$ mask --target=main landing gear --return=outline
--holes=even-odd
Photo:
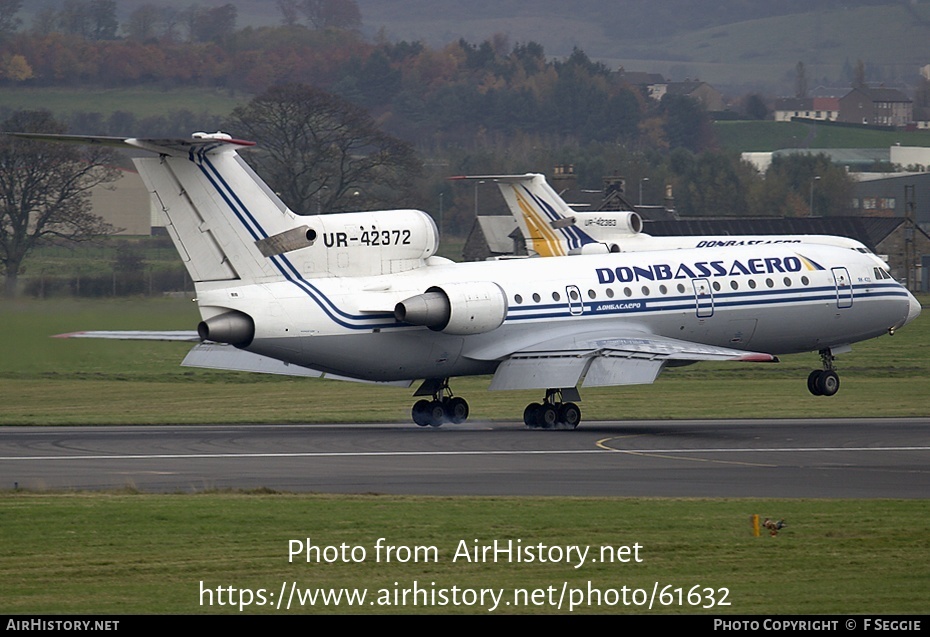
[[[418,396],[432,396],[429,400],[425,399],[417,400],[412,409],[412,417],[415,423],[422,427],[430,426],[438,427],[447,422],[458,424],[464,422],[469,414],[469,405],[463,398],[453,396],[447,379],[426,379],[414,395]]]
[[[816,396],[831,396],[837,393],[839,389],[840,383],[839,377],[835,370],[834,362],[835,360],[831,349],[825,349],[819,351],[823,365],[823,370],[813,370],[808,377],[807,385],[810,393]]]
[[[581,420],[581,410],[573,401],[580,401],[580,395],[576,388],[569,389],[547,389],[545,398],[542,404],[538,403],[531,403],[524,409],[524,422],[527,427],[534,428],[552,429],[557,427],[573,429],[577,427]]]

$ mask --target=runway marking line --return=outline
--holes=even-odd
[[[586,450],[529,450],[507,451],[500,450],[470,451],[406,451],[354,452],[290,452],[268,453],[235,453],[147,454],[44,456],[0,456],[0,461],[56,461],[79,460],[113,460],[194,459],[276,458],[327,457],[369,457],[454,456],[509,455],[570,455],[616,453],[634,455],[682,458],[694,454],[832,452],[909,451],[928,452],[930,447],[911,446],[907,447],[827,447],[805,448],[724,448],[696,449],[620,449],[603,445],[612,438],[605,438],[598,442],[599,448]],[[695,458],[685,459],[708,462],[730,462]]]
[[[613,437],[601,439],[596,442],[596,446],[608,452],[622,453],[626,455],[633,455],[699,462],[730,465],[773,468],[779,465],[772,464],[732,461],[716,460],[705,458],[694,458],[673,456],[666,453],[657,453],[646,450],[637,451],[617,449],[610,447],[608,443],[615,440],[619,440],[630,437],[628,435],[623,437]]]

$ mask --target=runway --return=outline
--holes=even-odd
[[[574,431],[527,430],[522,424],[481,422],[422,429],[411,424],[130,426],[124,427],[6,427],[0,430],[0,490],[103,490],[133,488],[145,492],[197,492],[216,489],[268,489],[292,492],[511,496],[515,495],[554,496],[823,498],[930,498],[930,418],[895,419],[642,421],[585,423]]]

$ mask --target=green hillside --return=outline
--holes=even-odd
[[[674,80],[697,78],[725,87],[764,87],[776,94],[793,92],[794,68],[799,60],[805,63],[811,83],[838,83],[860,59],[866,64],[868,81],[916,81],[918,68],[930,61],[930,3],[877,2],[810,2],[805,4],[788,2],[772,7],[765,3],[741,3],[736,1],[639,3],[589,0],[568,5],[546,1],[531,4],[510,2],[461,5],[450,0],[359,0],[366,30],[377,32],[380,28],[389,39],[423,40],[436,47],[461,38],[477,43],[498,34],[506,35],[511,43],[534,41],[543,44],[548,55],[564,58],[577,46],[591,57],[614,67],[662,73]]]
[[[714,124],[719,146],[725,150],[741,152],[763,152],[789,148],[808,148],[815,149],[838,148],[888,148],[894,145],[930,147],[930,131],[885,131],[830,125],[820,125],[795,122],[749,121],[725,121]]]

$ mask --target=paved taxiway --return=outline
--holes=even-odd
[[[267,488],[285,491],[337,493],[711,497],[856,498],[930,498],[930,419],[833,419],[829,420],[750,420],[590,422],[573,431],[529,430],[515,423],[474,423],[422,429],[410,424],[354,425],[235,425],[154,427],[12,427],[0,428],[0,488],[100,490],[133,487],[148,492],[162,492]]]

